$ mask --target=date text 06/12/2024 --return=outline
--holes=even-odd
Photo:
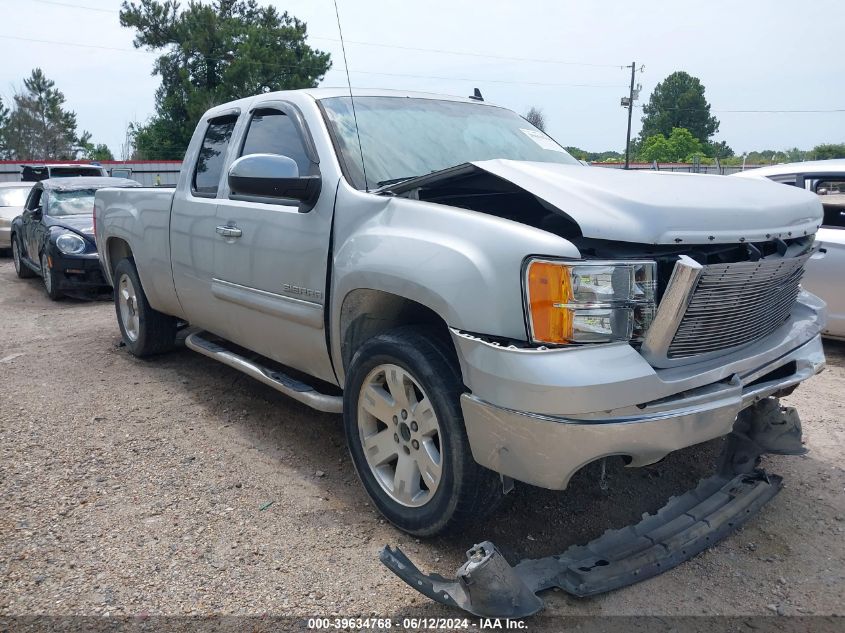
[[[307,622],[308,630],[361,630],[384,631],[395,629],[404,630],[527,630],[527,623],[521,620],[498,618],[481,618],[474,620],[467,618],[442,618],[408,617],[397,619],[372,617],[374,618],[309,618]]]

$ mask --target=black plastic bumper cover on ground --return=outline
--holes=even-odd
[[[647,515],[636,525],[610,531],[586,545],[571,546],[562,554],[539,559],[526,559],[512,567],[491,542],[485,541],[467,552],[467,561],[457,572],[455,581],[435,574],[425,575],[397,548],[384,547],[380,555],[381,561],[406,583],[430,598],[447,605],[456,606],[478,616],[518,618],[533,615],[544,607],[536,592],[556,587],[576,596],[585,597],[623,587],[659,574],[678,565],[718,542],[746,521],[781,489],[781,478],[758,470],[743,474],[717,475],[701,481],[695,489],[672,499],[654,515]]]

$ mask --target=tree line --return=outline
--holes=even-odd
[[[705,88],[699,79],[679,70],[671,74],[656,86],[647,103],[643,106],[642,129],[638,137],[632,140],[631,152],[636,161],[666,163],[699,161],[703,164],[713,163],[718,158],[722,164],[735,165],[745,163],[757,165],[837,158],[845,158],[845,143],[819,145],[810,150],[791,149],[787,150],[762,150],[749,152],[739,157],[725,141],[716,141],[713,137],[718,133],[720,124],[717,118],[710,113],[710,106],[705,97]],[[611,151],[599,152],[589,152],[577,147],[566,147],[568,151],[579,159],[594,162],[615,162],[624,160],[624,152]]]

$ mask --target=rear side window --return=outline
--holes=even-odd
[[[217,194],[219,184],[226,157],[226,153],[238,116],[231,115],[211,120],[205,133],[195,168],[193,182],[193,191],[204,196],[212,197]]]
[[[780,175],[769,176],[769,179],[779,183],[784,184],[795,186],[797,185],[796,180],[796,174],[778,174]]]
[[[241,156],[260,153],[266,153],[286,156],[294,160],[297,164],[301,175],[307,175],[310,169],[311,163],[306,153],[299,131],[290,117],[278,110],[272,109],[260,109],[255,111],[249,125]]]
[[[826,228],[845,228],[845,201],[842,205],[824,204],[824,215],[823,226]]]

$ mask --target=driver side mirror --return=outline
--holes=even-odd
[[[228,181],[231,198],[262,198],[264,202],[280,202],[284,200],[294,200],[313,205],[319,195],[321,184],[320,175],[308,176],[300,176],[297,163],[289,157],[275,154],[251,154],[235,160],[228,170]]]
[[[31,212],[33,219],[37,220],[41,220],[43,216],[43,206],[39,205],[34,209]]]

